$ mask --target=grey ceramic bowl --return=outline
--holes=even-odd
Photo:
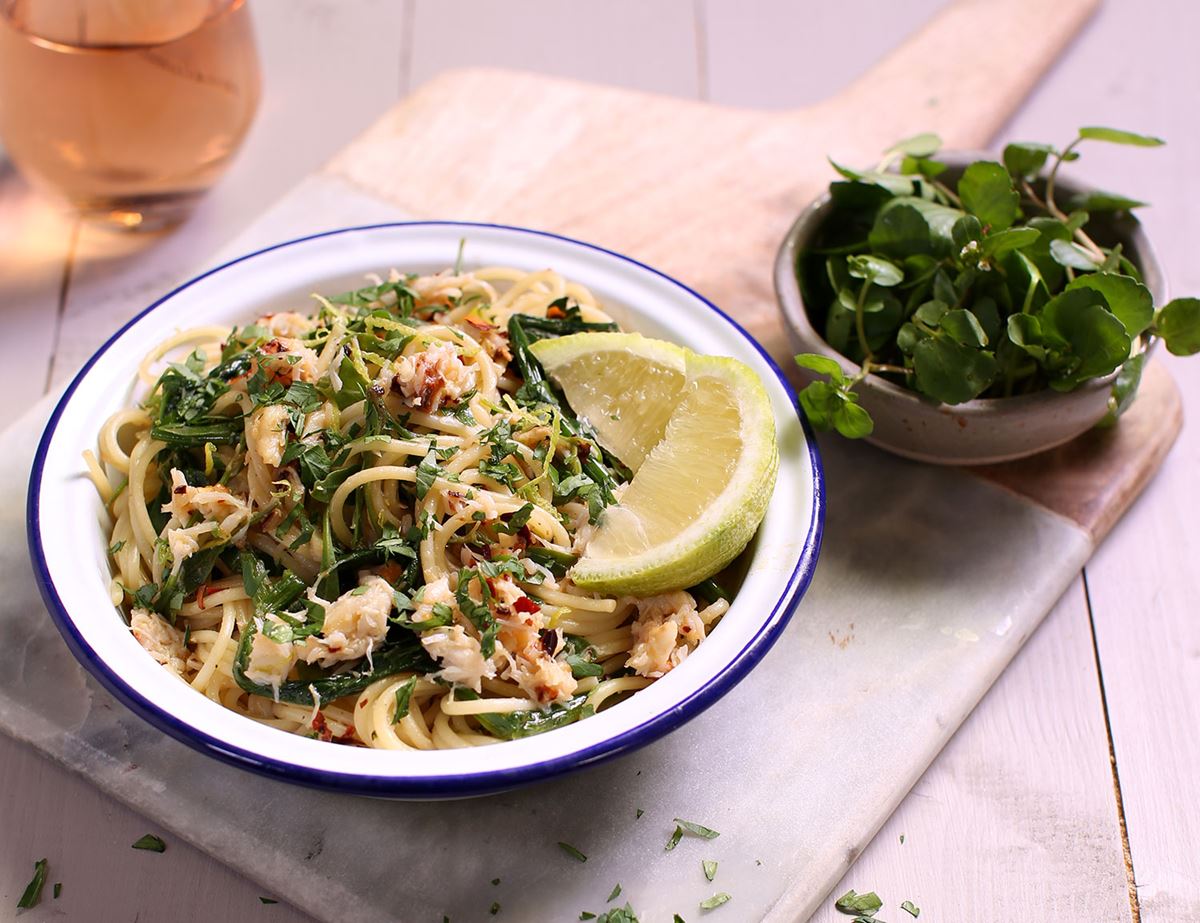
[[[879,376],[870,374],[856,387],[860,402],[874,420],[875,428],[868,441],[891,452],[925,462],[952,465],[990,464],[1028,456],[1062,445],[1094,426],[1106,415],[1114,374],[1093,380],[1066,394],[1048,390],[1009,398],[979,399],[956,405],[939,404]],[[775,284],[779,302],[796,351],[822,354],[838,361],[849,376],[858,374],[859,366],[830,347],[814,327],[804,304],[796,274],[798,257],[807,249],[834,208],[827,192],[808,206],[796,220],[780,247],[775,264]],[[1156,256],[1136,219],[1124,215],[1120,221],[1103,222],[1098,215],[1094,222],[1124,244],[1124,252],[1140,270],[1157,306],[1166,302],[1166,284]],[[996,158],[984,152],[953,152],[938,157],[950,165],[949,176],[954,176],[975,160]],[[1063,197],[1091,191],[1089,187],[1059,178],[1058,188]],[[1153,349],[1154,340],[1144,348]]]

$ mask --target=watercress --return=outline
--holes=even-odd
[[[1142,371],[1144,338],[1159,337],[1174,355],[1200,352],[1200,298],[1179,298],[1158,307],[1120,243],[1093,229],[1092,213],[1123,213],[1146,204],[1114,193],[1094,192],[1065,199],[1056,188],[1062,164],[1076,160],[1082,142],[1097,141],[1145,147],[1161,146],[1161,139],[1109,128],[1085,127],[1061,150],[1042,143],[1009,143],[999,161],[980,160],[967,166],[955,182],[944,178],[949,165],[936,159],[941,139],[927,132],[889,148],[876,170],[861,172],[833,163],[841,178],[829,185],[833,208],[814,245],[799,256],[797,272],[806,305],[828,344],[860,367],[850,375],[831,357],[811,353],[795,356],[813,380],[799,392],[800,402],[814,426],[854,438],[870,435],[874,424],[854,388],[869,374],[880,374],[933,400],[947,404],[1017,395],[1048,388],[1064,392],[1118,370],[1105,423],[1111,424],[1133,401]]]

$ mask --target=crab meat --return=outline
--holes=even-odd
[[[258,407],[251,415],[246,424],[246,436],[248,449],[255,458],[264,464],[273,467],[279,467],[287,445],[288,410],[282,403]]]
[[[420,599],[412,617],[412,621],[417,622],[425,621],[433,617],[433,605],[438,604],[444,604],[454,608],[456,600],[453,593],[449,588],[448,579],[444,576],[432,582],[425,585],[420,594]]]
[[[167,528],[166,533],[166,538],[172,558],[172,575],[176,574],[186,560],[200,549],[200,541],[206,535],[218,529],[217,523],[206,521],[187,528]]]
[[[445,682],[462,684],[480,692],[482,679],[495,677],[495,665],[483,657],[478,640],[469,634],[459,625],[450,625],[424,632],[421,636],[421,642],[425,649],[442,666],[437,676]]]
[[[676,591],[634,601],[639,613],[631,627],[634,642],[626,665],[643,677],[660,677],[683,661],[687,655],[705,636],[705,623],[697,613],[694,599],[686,591]]]
[[[308,382],[315,381],[318,377],[318,357],[316,352],[302,343],[299,339],[283,336],[277,336],[261,346],[260,364],[271,379],[286,385],[298,380]]]
[[[221,532],[237,544],[245,538],[252,512],[248,503],[221,485],[194,487],[188,485],[185,476],[177,469],[171,469],[172,488],[170,501],[162,507],[162,511],[171,514],[177,522],[186,522],[195,514],[199,514],[203,520],[216,523]]]
[[[182,677],[188,660],[188,651],[183,642],[183,633],[168,624],[157,615],[143,608],[134,608],[131,613],[130,626],[132,634],[138,642],[156,661]]]
[[[250,652],[245,673],[246,678],[255,683],[272,686],[276,691],[285,680],[297,658],[297,648],[292,642],[278,642],[264,635],[261,624],[252,640]],[[281,620],[269,614],[264,620],[279,624]]]
[[[450,344],[436,343],[412,356],[401,356],[395,363],[391,386],[399,390],[408,405],[428,413],[435,413],[443,404],[455,401],[473,385],[474,379],[472,372],[461,360],[456,349]]]
[[[359,586],[325,605],[325,617],[321,637],[308,637],[301,656],[308,663],[317,662],[326,667],[341,661],[357,659],[368,655],[385,638],[388,628],[387,618],[393,605],[392,587],[382,577],[372,574],[361,577]]]
[[[530,598],[506,575],[503,579],[493,580],[490,584],[494,595],[496,616],[500,624],[497,640],[507,656],[508,664],[502,676],[514,682],[532,698],[542,704],[567,700],[575,692],[578,685],[568,664],[554,659],[562,640],[555,634],[549,651],[542,640],[547,620],[544,610]]]

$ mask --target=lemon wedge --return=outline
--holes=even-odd
[[[602,444],[636,473],[617,504],[605,509],[584,554],[569,573],[579,587],[606,593],[644,596],[694,585],[718,573],[745,548],[761,522],[774,487],[779,458],[773,412],[764,385],[750,368],[735,359],[699,355],[670,343],[625,333],[583,333],[534,343],[531,350],[563,392],[575,413],[591,422]]]

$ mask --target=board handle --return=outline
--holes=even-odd
[[[1097,9],[1100,0],[958,0],[936,15],[923,28],[841,92],[815,108],[828,107],[838,124],[837,149],[829,154],[854,165],[876,159],[882,150],[896,141],[924,131],[940,133],[946,148],[968,149],[985,147]]]

